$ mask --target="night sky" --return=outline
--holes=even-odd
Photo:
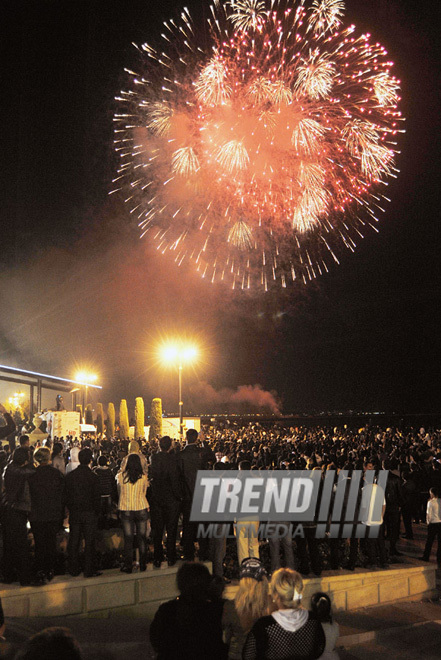
[[[107,195],[118,164],[113,149],[114,98],[124,85],[124,67],[135,67],[136,52],[131,43],[154,42],[163,20],[170,18],[180,2],[153,0],[115,0],[82,2],[77,0],[18,1],[10,3],[3,44],[2,99],[6,117],[3,122],[0,293],[0,363],[68,377],[85,364],[101,375],[103,403],[127,398],[131,407],[135,396],[162,396],[166,409],[177,410],[177,376],[155,365],[154,348],[160,338],[179,332],[198,339],[205,347],[203,364],[185,374],[186,406],[205,412],[230,400],[240,386],[262,386],[249,390],[249,398],[266,396],[261,390],[274,392],[283,412],[348,410],[408,413],[440,412],[440,230],[440,10],[437,3],[390,0],[346,0],[346,18],[384,44],[395,64],[394,72],[402,83],[402,103],[406,132],[399,140],[399,176],[387,189],[392,201],[381,216],[380,233],[369,232],[354,255],[348,251],[329,273],[310,285],[288,289],[284,296],[262,293],[252,298],[210,285],[189,270],[181,270],[138,237],[138,230],[121,199]],[[201,0],[186,3],[194,17],[206,16],[209,5]],[[44,403],[49,406],[55,394],[49,393]]]

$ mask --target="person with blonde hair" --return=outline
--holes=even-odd
[[[224,640],[228,647],[228,660],[240,660],[242,656],[242,651],[247,635],[256,621],[271,611],[271,604],[269,596],[269,586],[267,573],[261,561],[255,558],[246,558],[241,562],[239,587],[234,600],[225,600],[222,622]]]
[[[300,574],[290,568],[281,568],[274,573],[271,580],[269,590],[276,609],[272,614],[261,618],[254,624],[247,637],[242,656],[244,660],[262,660],[271,658],[271,660],[302,660],[319,658],[325,650],[325,637],[322,626],[314,615],[301,607],[303,584]]]

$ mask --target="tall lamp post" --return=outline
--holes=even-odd
[[[85,414],[86,408],[88,401],[88,390],[89,384],[93,383],[97,380],[98,376],[94,374],[86,372],[80,372],[76,374],[75,380],[82,386],[82,394],[83,420],[83,424],[85,420]]]
[[[170,365],[176,365],[178,368],[179,405],[179,431],[180,439],[183,439],[184,424],[183,419],[182,375],[184,364],[189,364],[195,361],[198,356],[198,350],[196,346],[192,344],[187,344],[182,342],[164,343],[160,349],[160,355],[163,362]]]

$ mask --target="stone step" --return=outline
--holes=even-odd
[[[149,564],[146,572],[137,572],[129,575],[120,573],[118,569],[106,570],[101,577],[90,578],[63,576],[56,577],[51,583],[41,587],[21,587],[17,585],[3,585],[0,593],[6,617],[24,617],[91,616],[96,617],[119,616],[139,616],[151,620],[159,605],[177,595],[176,576],[178,565],[170,568],[165,564],[158,570]],[[404,600],[419,600],[433,596],[436,592],[436,564],[420,565],[416,562],[396,565],[387,570],[326,571],[321,576],[304,580],[304,606],[308,608],[311,595],[319,590],[331,594],[334,612],[347,611]],[[233,598],[238,586],[233,584],[227,587],[224,594],[225,598]]]

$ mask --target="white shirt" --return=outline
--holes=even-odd
[[[380,518],[376,520],[373,519],[374,511],[374,505],[378,499],[383,502],[383,509],[385,508],[386,502],[383,488],[382,488],[376,484],[366,484],[362,490],[362,508],[360,512],[360,519],[362,523],[368,526],[377,526],[383,524],[383,512],[381,512]],[[368,506],[364,510],[365,494],[366,492],[366,502],[369,502]]]
[[[426,520],[427,524],[437,523],[441,523],[441,499],[437,498],[433,498],[428,501],[427,506],[427,511]]]

